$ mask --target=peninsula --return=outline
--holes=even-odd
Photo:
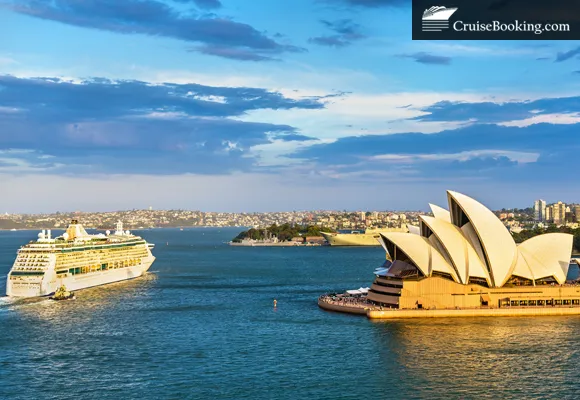
[[[313,246],[328,245],[325,239],[320,232],[324,230],[329,230],[333,231],[333,229],[311,225],[292,225],[287,223],[280,225],[273,224],[263,229],[251,228],[238,234],[230,243],[230,245],[239,246]]]

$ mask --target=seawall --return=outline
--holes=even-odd
[[[449,317],[499,317],[538,316],[555,316],[580,315],[580,307],[541,307],[519,308],[489,308],[467,309],[442,309],[426,310],[422,309],[408,310],[395,309],[393,310],[367,310],[366,314],[369,319],[388,319],[411,318],[426,318]]]
[[[362,315],[367,315],[367,308],[352,306],[333,304],[319,299],[318,303],[319,307],[325,310],[330,311],[345,313],[355,314]]]

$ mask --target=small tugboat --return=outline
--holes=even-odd
[[[54,294],[53,296],[49,297],[52,300],[60,301],[61,300],[74,300],[75,298],[74,292],[69,292],[64,285],[61,285]]]

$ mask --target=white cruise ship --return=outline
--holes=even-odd
[[[50,230],[39,233],[38,240],[30,242],[19,249],[14,264],[7,278],[6,295],[14,297],[33,297],[50,295],[63,285],[69,290],[73,291],[142,276],[150,267],[156,258],[150,253],[154,245],[148,243],[142,238],[123,230],[123,225],[118,221],[115,233],[108,231],[104,234],[91,235],[74,219],[64,234],[52,239]]]

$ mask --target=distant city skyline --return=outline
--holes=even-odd
[[[421,212],[427,213],[431,212],[429,208],[425,209],[402,208],[398,209],[394,208],[378,208],[374,209],[368,208],[309,208],[280,209],[264,210],[260,211],[254,210],[250,211],[246,210],[234,211],[215,210],[186,207],[173,207],[167,208],[151,206],[114,209],[64,209],[37,211],[13,212],[5,211],[0,213],[0,217],[3,215],[43,215],[64,214],[85,213],[89,214],[102,213],[119,213],[135,211],[161,211],[166,212],[174,210],[197,212],[212,214],[259,214],[282,213],[302,213],[333,212],[340,213],[344,212],[349,213],[387,213],[410,212],[408,213]],[[529,208],[534,212],[534,218],[539,221],[545,220],[545,213],[542,219],[537,219],[536,208],[537,199],[532,204],[510,207],[491,207],[492,210],[498,212],[502,210],[508,211],[516,209],[521,210]],[[562,203],[566,206],[571,206],[575,207],[580,206],[580,200],[576,201],[548,201],[542,200],[544,203],[544,213],[546,206],[555,205]],[[447,204],[437,204],[447,210]]]
[[[551,201],[580,201],[575,165],[580,149],[580,75],[576,63],[580,46],[573,41],[411,41],[411,2],[386,0],[253,0],[177,0],[57,1],[9,0],[0,2],[0,35],[12,39],[0,42],[0,211],[15,213],[66,210],[98,211],[153,207],[232,212],[276,211],[299,209],[423,209],[428,202],[446,206],[445,189],[462,192],[493,208],[529,208],[538,197]]]
[[[360,192],[355,190],[342,196],[338,194],[331,196],[320,188],[303,188],[304,198],[294,202],[295,207],[282,208],[281,204],[288,204],[284,202],[272,202],[270,197],[256,197],[250,192],[239,201],[233,197],[224,195],[213,198],[211,191],[190,197],[185,193],[175,199],[161,199],[152,204],[139,200],[134,203],[130,200],[120,199],[115,197],[91,199],[71,188],[51,187],[47,185],[43,190],[52,200],[61,199],[55,206],[56,200],[48,204],[44,201],[36,201],[33,205],[15,204],[11,207],[6,197],[0,198],[1,214],[42,214],[82,212],[113,212],[135,210],[174,210],[190,210],[206,212],[231,213],[259,213],[266,212],[317,211],[317,210],[354,212],[359,211],[418,211],[429,212],[429,208],[411,206],[421,201],[436,204],[447,209],[446,199],[439,196],[411,197],[405,201],[390,196],[393,194],[385,194],[384,198],[356,198]],[[483,203],[492,210],[534,208],[533,197],[509,204],[507,199],[491,193],[484,193],[480,191],[473,191],[481,194],[477,197],[484,199]],[[164,197],[167,192],[171,196],[172,183],[166,182],[166,189],[147,188],[145,182],[135,183],[135,190],[151,191]],[[580,204],[580,194],[577,199],[558,198],[553,200],[545,200],[548,205],[561,201],[567,204]],[[116,189],[117,185],[111,185],[110,181],[106,181],[88,190],[101,190]],[[275,199],[282,196],[285,188],[264,187],[276,193]],[[32,197],[35,186],[25,188]],[[157,177],[161,184],[165,180],[161,177]],[[217,186],[223,191],[228,188]],[[311,195],[318,191],[323,194]],[[385,198],[392,201],[381,201]],[[183,188],[179,184],[174,187]],[[144,194],[144,198],[152,197]],[[349,203],[355,206],[348,207]]]

